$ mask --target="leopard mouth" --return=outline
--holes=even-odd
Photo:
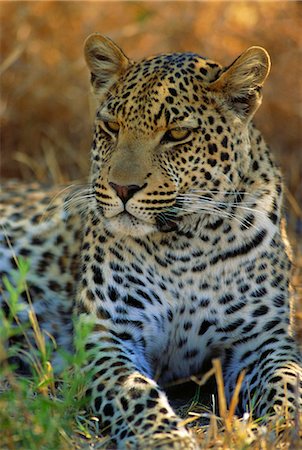
[[[155,217],[155,225],[158,231],[165,232],[177,231],[178,230],[178,226],[174,220],[168,219],[162,214]],[[127,211],[122,212],[118,215],[123,219],[121,220],[130,221],[134,226],[140,224],[145,225],[143,224],[147,224],[151,225],[148,222],[141,219],[133,215]]]
[[[157,216],[156,219],[156,225],[158,229],[158,231],[166,233],[174,231],[178,231],[178,225],[175,220],[168,219],[164,218],[161,216]]]
[[[155,217],[155,221],[152,223],[149,222],[137,217],[125,210],[115,216],[105,220],[105,224],[107,228],[120,233],[128,235],[136,236],[143,235],[158,231],[161,232],[166,233],[179,230],[176,221],[166,218],[162,214]]]
[[[164,213],[162,213],[155,216],[155,227],[156,227],[158,231],[167,233],[168,232],[176,231],[178,230],[178,226],[176,222],[179,219],[175,217],[173,220],[170,218],[166,217]],[[127,218],[127,219],[136,223],[146,224],[150,225],[150,222],[148,222],[144,220],[139,217],[135,216],[127,211],[123,211],[125,212],[119,214],[119,215]]]
[[[112,217],[106,218],[103,222],[104,226],[110,232],[112,232],[122,236],[127,236],[138,237],[146,235],[151,233],[157,230],[155,226],[149,223],[138,218],[126,211],[124,211]]]
[[[140,223],[144,223],[144,221],[136,217],[132,214],[125,210],[123,212],[119,213],[116,217],[120,219],[118,220],[122,220],[127,223],[130,222],[134,224]]]

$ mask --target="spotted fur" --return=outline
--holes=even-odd
[[[260,47],[249,48],[227,68],[193,53],[166,54],[134,62],[130,61],[112,41],[95,33],[86,40],[85,55],[91,75],[91,84],[97,104],[89,185],[64,198],[64,193],[57,195],[35,187],[24,188],[13,184],[7,187],[1,219],[4,231],[1,269],[8,274],[15,263],[12,253],[30,258],[29,290],[42,328],[53,335],[60,346],[71,348],[72,323],[70,314],[74,310],[84,321],[87,317],[94,325],[87,344],[93,355],[85,369],[95,374],[88,390],[92,408],[99,417],[103,428],[110,432],[118,448],[197,449],[197,444],[170,406],[163,388],[168,383],[202,373],[207,362],[217,355],[222,359],[226,396],[231,399],[240,371],[246,370],[240,397],[239,412],[251,411],[256,418],[287,409],[290,413],[301,407],[301,358],[294,340],[291,314],[290,267],[286,238],[282,230],[282,180],[263,139],[251,120],[261,102],[261,89],[271,67],[268,53]],[[54,212],[45,219],[42,214],[53,197]],[[54,365],[61,367],[58,357]]]

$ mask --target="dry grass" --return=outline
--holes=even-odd
[[[0,11],[1,29],[1,100],[0,107],[1,129],[1,177],[57,183],[87,178],[91,135],[91,120],[88,97],[88,77],[82,54],[83,41],[90,32],[99,31],[115,39],[131,58],[140,58],[146,55],[168,51],[195,51],[227,64],[250,45],[263,45],[272,57],[272,72],[264,90],[264,102],[256,118],[257,125],[263,132],[283,170],[287,184],[287,211],[290,236],[294,252],[294,284],[296,289],[298,334],[302,343],[302,163],[301,140],[301,49],[302,5],[298,2],[77,2],[2,2]],[[234,416],[235,399],[228,409],[220,394],[220,417],[200,409],[198,402],[190,402],[185,411],[186,419],[208,417],[209,425],[192,425],[200,440],[202,449],[298,449],[297,431],[298,421],[276,424],[270,423],[265,427],[251,421],[249,417],[240,420]],[[101,448],[104,440],[93,439],[95,448]],[[278,437],[274,430],[275,426],[284,428],[284,432]],[[218,387],[222,387],[217,366],[215,370]],[[82,448],[82,440],[74,439],[75,448]],[[89,420],[90,426],[97,428],[97,421]]]
[[[195,411],[188,412],[197,423],[199,416],[204,416],[208,418],[208,424],[204,426],[194,425],[193,430],[202,450],[214,449],[219,450],[236,450],[248,448],[255,450],[282,449],[301,449],[302,425],[302,417],[298,414],[293,420],[289,420],[287,411],[282,412],[286,419],[280,417],[272,419],[264,424],[259,421],[253,421],[249,414],[245,414],[242,418],[238,418],[235,414],[236,408],[238,404],[240,390],[245,374],[243,371],[239,377],[229,407],[226,402],[222,370],[222,368],[219,360],[213,360],[213,367],[209,374],[214,374],[217,386],[217,394],[219,410],[219,417],[213,413],[199,414],[198,411],[199,404],[195,405]]]

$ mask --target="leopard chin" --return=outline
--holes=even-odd
[[[104,225],[107,230],[112,233],[116,234],[129,236],[134,237],[141,237],[158,231],[158,226],[155,224],[148,223],[135,217],[127,212],[123,212],[109,219],[107,217],[104,221]]]

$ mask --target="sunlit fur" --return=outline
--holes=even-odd
[[[88,184],[47,194],[37,187],[8,186],[1,217],[4,232],[0,269],[10,277],[16,260],[11,255],[29,257],[31,264],[28,286],[41,327],[48,336],[53,335],[60,347],[71,349],[72,315],[76,313],[76,320],[87,320],[94,325],[87,342],[87,364],[83,369],[94,375],[87,392],[93,412],[98,418],[101,430],[111,435],[109,447],[123,449],[194,450],[199,446],[171,407],[163,389],[168,385],[204,373],[214,357],[221,359],[227,400],[231,399],[240,373],[246,371],[238,401],[238,415],[247,411],[256,417],[265,419],[269,414],[294,415],[301,409],[301,360],[294,337],[288,249],[283,227],[281,176],[260,133],[253,125],[252,119],[261,102],[263,84],[269,72],[270,62],[267,52],[259,47],[250,47],[227,68],[193,53],[164,54],[137,62],[130,61],[114,43],[96,33],[86,40],[85,56],[91,76],[92,91],[97,104],[91,155],[92,165]],[[27,298],[21,298],[25,308],[20,317],[24,321],[28,312]],[[22,372],[25,366],[24,357],[14,362]],[[59,352],[55,352],[54,361],[58,371],[61,363]],[[8,314],[8,306],[3,302],[4,313]]]

